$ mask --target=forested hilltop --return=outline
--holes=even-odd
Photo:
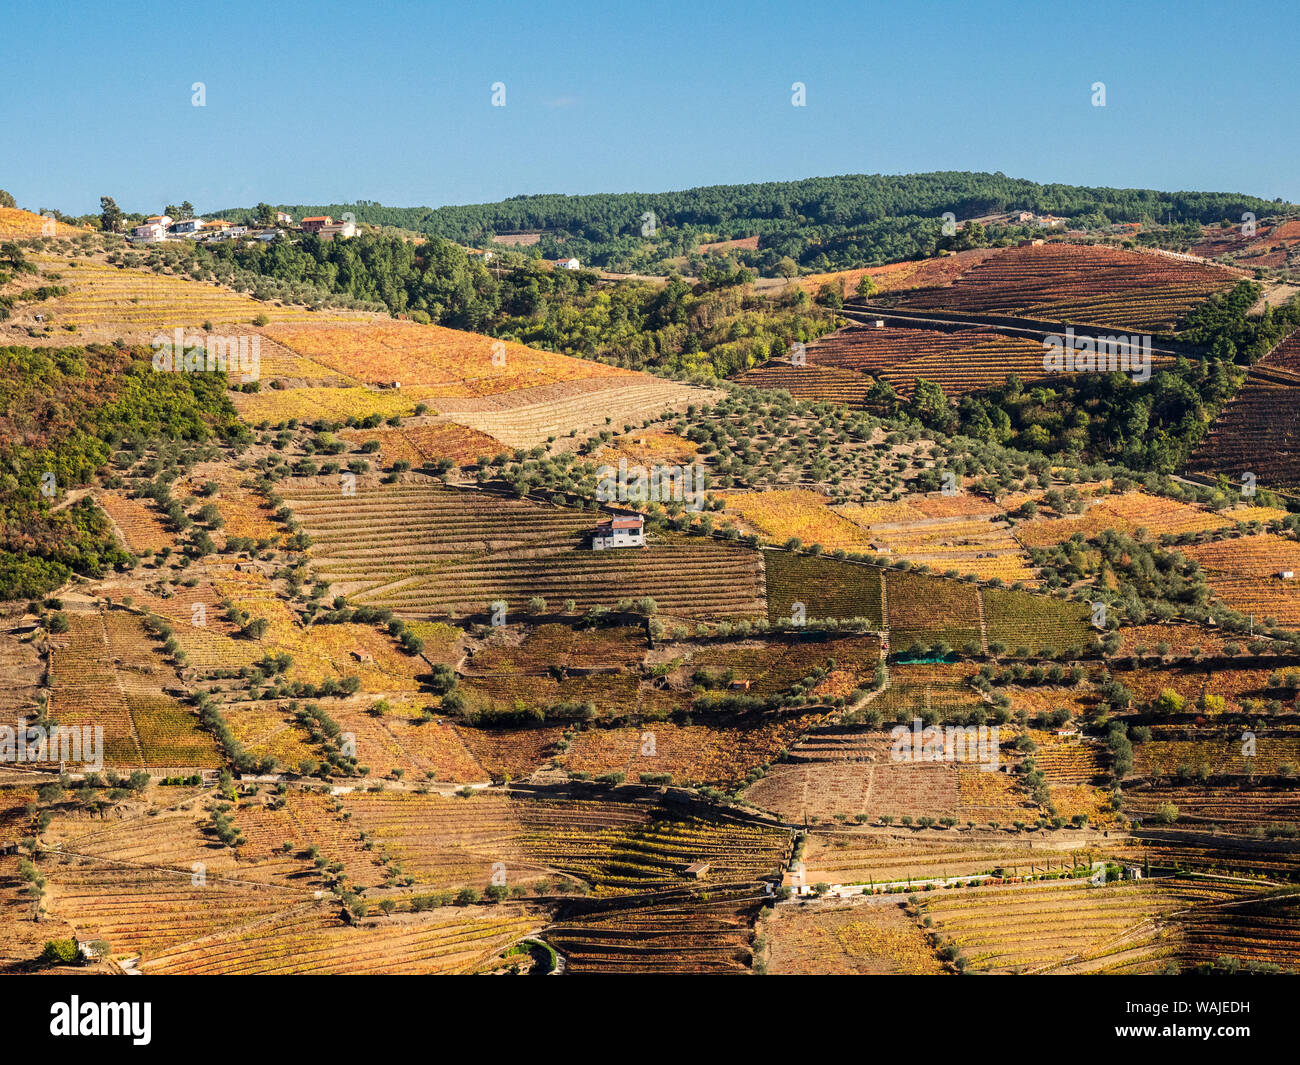
[[[543,257],[575,256],[585,264],[621,271],[661,272],[697,255],[700,243],[758,236],[758,249],[733,249],[738,258],[767,276],[794,266],[819,271],[878,264],[934,253],[942,244],[943,213],[950,212],[961,219],[1023,211],[1056,216],[1079,228],[1095,228],[1123,222],[1206,223],[1241,219],[1242,213],[1275,214],[1291,205],[1236,193],[1182,192],[1041,184],[1000,174],[953,171],[906,175],[847,175],[794,181],[711,186],[672,192],[518,196],[496,203],[437,208],[386,206],[366,199],[347,204],[278,205],[295,216],[350,213],[358,223],[389,226],[478,247],[488,245],[494,236],[521,233],[540,234],[532,248]],[[252,206],[212,212],[230,220],[252,219]]]

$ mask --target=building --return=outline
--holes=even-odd
[[[283,224],[287,225],[292,224],[293,220],[291,215],[286,212],[277,210],[275,213],[275,222],[278,224]]]
[[[608,518],[597,525],[592,538],[592,550],[598,550],[645,546],[644,529],[644,517],[640,515],[622,515]]]
[[[304,232],[315,234],[319,233],[322,228],[326,226],[331,226],[335,223],[331,216],[313,216],[311,217],[303,218],[300,224]]]
[[[1290,580],[1294,579],[1294,570],[1283,570],[1278,572],[1281,580]]]
[[[337,237],[343,240],[357,236],[358,230],[354,223],[350,221],[322,225],[315,231],[321,240],[332,240]]]
[[[159,222],[148,222],[132,228],[129,235],[130,240],[140,242],[156,242],[165,240],[167,233],[167,229],[165,225]]]
[[[683,870],[684,875],[691,878],[698,879],[704,879],[710,868],[710,863],[701,861],[693,863],[687,864]]]
[[[570,270],[577,270],[581,267],[578,258],[560,259],[556,264],[558,268]]]
[[[201,232],[204,222],[202,219],[195,218],[179,221],[174,223],[168,227],[168,234],[172,236],[192,236]]]
[[[201,230],[205,233],[219,233],[234,228],[234,224],[224,220],[218,219],[202,222]]]
[[[160,216],[149,216],[144,220],[144,224],[160,224],[165,228],[170,226],[174,220],[171,216],[162,215]]]

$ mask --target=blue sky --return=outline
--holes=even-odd
[[[1300,22],[1293,2],[1245,3],[817,3],[813,2],[519,3],[227,3],[219,5],[7,1],[0,29],[0,183],[25,207],[87,212],[107,193],[128,211],[152,211],[187,198],[201,210],[258,202],[313,203],[366,199],[401,205],[485,202],[520,193],[654,191],[702,185],[851,173],[987,170],[1040,181],[1240,192],[1300,201]],[[491,107],[491,84],[505,82],[506,107]],[[791,106],[793,82],[805,82],[807,107]],[[1106,107],[1091,106],[1092,83],[1106,83]],[[206,85],[206,107],[191,106],[194,82]]]

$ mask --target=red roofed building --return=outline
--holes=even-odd
[[[644,530],[644,517],[640,515],[621,515],[606,519],[598,524],[593,535],[592,550],[600,550],[629,547],[645,547]]]
[[[316,234],[324,227],[334,224],[331,216],[314,216],[301,219],[301,228],[306,232]]]

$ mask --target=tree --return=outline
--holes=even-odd
[[[112,197],[102,196],[100,200],[101,204],[101,230],[105,232],[121,232],[125,216]]]
[[[255,212],[255,219],[258,224],[266,226],[274,225],[276,218],[276,209],[271,205],[264,202],[260,202],[256,205]]]
[[[172,205],[168,204],[163,213],[177,221],[191,219],[194,217],[194,208],[191,202],[185,199],[180,206]]]
[[[6,190],[0,188],[0,208],[16,208],[17,204],[13,196]]]
[[[873,278],[869,275],[864,274],[860,280],[856,288],[856,292],[857,296],[864,299],[870,297],[876,290],[876,285]]]
[[[46,941],[41,956],[41,960],[50,964],[61,964],[65,965],[74,963],[79,956],[78,945],[76,939],[54,939]]]

